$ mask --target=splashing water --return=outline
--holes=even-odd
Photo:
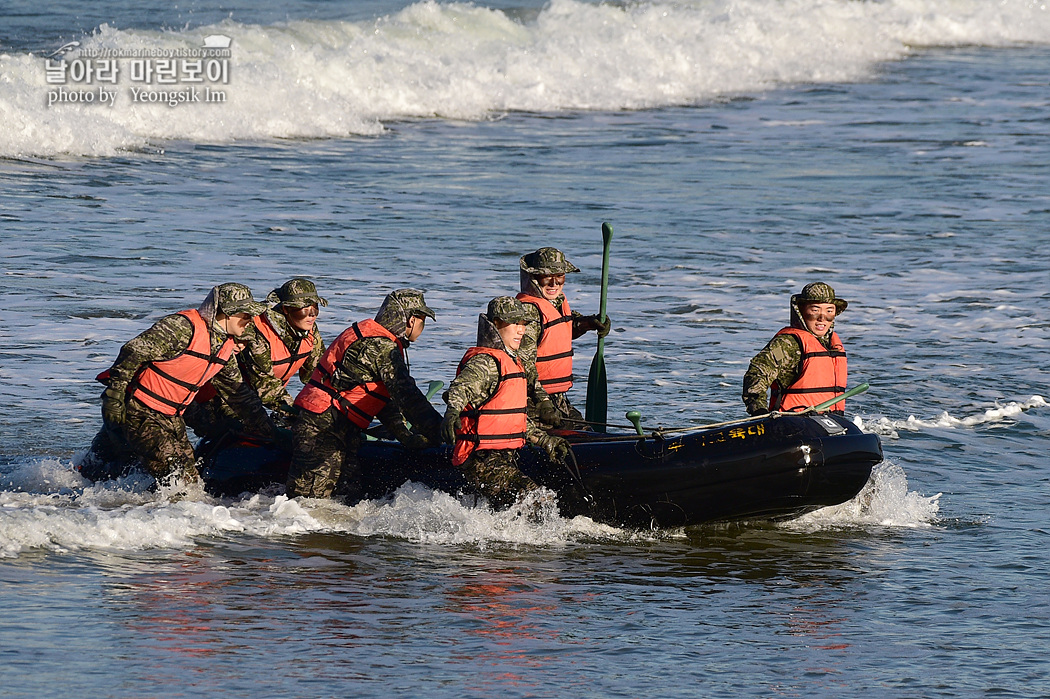
[[[940,493],[927,497],[914,492],[909,492],[906,474],[899,465],[886,461],[874,468],[868,482],[858,495],[848,502],[835,506],[823,508],[783,524],[785,528],[810,531],[851,526],[911,527],[929,526],[935,522],[939,509]]]
[[[545,489],[529,495],[510,509],[498,512],[472,497],[459,498],[412,483],[403,484],[392,496],[379,500],[367,500],[350,507],[328,500],[293,500],[284,495],[253,494],[242,499],[219,499],[206,495],[197,484],[174,483],[150,490],[154,479],[137,475],[92,485],[59,459],[44,459],[23,464],[5,476],[5,490],[0,491],[0,557],[12,557],[33,547],[60,552],[87,549],[141,550],[163,548],[185,549],[195,547],[201,540],[235,534],[274,538],[313,532],[332,532],[364,537],[389,536],[422,543],[491,545],[500,544],[555,545],[582,539],[623,539],[625,532],[584,517],[560,518],[555,495]]]
[[[558,515],[556,495],[544,489],[529,495],[508,510],[494,511],[486,501],[469,496],[456,497],[415,483],[406,483],[385,499],[363,501],[351,507],[329,500],[295,500],[283,495],[254,494],[240,499],[219,499],[206,495],[198,486],[176,483],[151,490],[153,479],[139,475],[92,485],[59,459],[43,459],[24,464],[5,476],[5,490],[0,492],[0,557],[12,557],[27,549],[38,548],[60,552],[87,549],[143,550],[160,548],[191,549],[204,539],[237,535],[277,538],[312,532],[340,533],[360,537],[388,536],[418,543],[488,547],[495,545],[555,546],[576,541],[614,541],[659,539],[681,535],[681,531],[647,532],[624,530],[579,515],[568,520]],[[867,485],[853,500],[838,506],[825,508],[782,525],[790,529],[810,530],[851,526],[923,526],[936,518],[939,494],[927,498],[908,490],[903,468],[886,462],[875,469]]]
[[[207,495],[198,484],[175,483],[154,489],[152,477],[135,475],[93,485],[60,458],[32,459],[3,474],[0,496],[0,557],[11,557],[33,547],[62,552],[90,548],[128,550],[194,547],[201,539],[239,534],[273,537],[292,536],[309,532],[334,532],[363,537],[389,536],[419,543],[488,546],[499,544],[551,546],[582,540],[615,540],[675,536],[676,532],[632,532],[597,523],[582,515],[568,520],[559,516],[555,494],[544,490],[530,495],[510,509],[499,512],[470,496],[457,497],[410,482],[385,499],[363,501],[352,507],[323,500],[293,500],[282,494],[255,494],[242,499],[220,500]],[[888,460],[876,467],[864,489],[848,503],[821,509],[781,525],[788,530],[809,531],[855,526],[922,527],[937,522],[940,493],[928,497],[909,490],[903,467]],[[1010,402],[958,420],[946,412],[933,419],[854,418],[855,425],[866,431],[897,439],[899,430],[914,432],[926,429],[971,427],[1000,421],[1048,403],[1036,394],[1024,402]]]
[[[933,428],[948,428],[973,427],[986,424],[999,423],[1005,419],[1035,408],[1047,407],[1048,403],[1041,395],[1035,395],[1023,402],[1011,401],[1005,405],[987,409],[981,414],[957,419],[944,410],[938,417],[926,419],[911,415],[905,420],[897,420],[886,417],[864,420],[860,416],[854,417],[854,423],[864,431],[896,439],[900,430],[915,432]]]

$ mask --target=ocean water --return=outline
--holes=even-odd
[[[595,2],[511,0],[468,4],[385,0],[246,4],[12,3],[0,15],[0,225],[4,235],[0,339],[0,697],[407,696],[489,697],[1050,696],[1047,467],[1050,448],[1050,12],[1044,2],[955,0]],[[597,311],[603,220],[614,225],[606,359],[611,419],[637,408],[649,425],[683,426],[743,416],[739,383],[749,359],[787,319],[787,297],[809,281],[826,280],[851,304],[837,325],[850,353],[851,381],[873,386],[848,404],[856,423],[881,437],[887,458],[857,499],[786,523],[748,522],[663,531],[624,530],[551,512],[539,523],[407,483],[391,498],[353,506],[288,500],[279,489],[222,500],[201,494],[173,503],[139,479],[90,485],[70,467],[100,425],[97,373],[110,365],[121,344],[164,314],[197,305],[213,284],[241,280],[260,296],[292,276],[309,275],[330,303],[318,320],[327,339],[374,310],[392,288],[419,286],[439,316],[409,353],[415,377],[449,381],[489,297],[516,290],[518,256],[556,244],[582,269],[567,287],[575,309]],[[140,72],[163,51],[198,52],[209,35],[232,40],[211,81],[147,83]],[[117,82],[72,75],[118,54]],[[586,377],[594,339],[577,345],[577,375]],[[223,101],[191,102],[208,87]]]

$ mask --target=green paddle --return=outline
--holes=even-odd
[[[869,383],[863,383],[846,392],[833,398],[811,407],[807,408],[803,411],[805,413],[822,411],[841,401],[869,390]]]
[[[444,386],[444,382],[440,380],[431,380],[428,385],[428,389],[425,396],[428,400],[432,399],[435,394]]]
[[[644,432],[640,424],[641,420],[641,411],[633,410],[627,412],[625,416],[633,425],[638,435],[644,437]]]
[[[607,416],[607,382],[604,358],[604,337],[599,337],[595,356],[591,363],[587,387],[586,410],[586,421],[596,423],[605,423]],[[603,257],[599,319],[604,323],[606,319],[609,257],[611,241],[613,232],[612,226],[607,222],[602,224],[603,244]],[[606,432],[605,427],[597,424],[594,429],[599,432]]]
[[[431,380],[428,385],[428,389],[425,394],[425,398],[430,401],[444,385],[444,382],[440,380]],[[411,429],[411,424],[407,422],[406,423]]]

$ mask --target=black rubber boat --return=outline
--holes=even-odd
[[[525,448],[519,463],[531,478],[557,492],[562,516],[587,515],[600,522],[637,527],[675,527],[715,521],[792,518],[817,509],[846,502],[858,494],[883,456],[879,436],[864,433],[842,416],[830,414],[768,416],[690,431],[657,431],[645,435],[560,431],[571,442],[576,464],[552,464],[539,449]],[[409,452],[395,441],[381,440],[364,442],[359,453],[368,498],[378,498],[390,493],[409,480],[453,494],[461,493],[466,485],[458,469],[452,466],[450,446]],[[200,471],[210,492],[232,496],[286,481],[288,454],[246,438],[230,438],[216,443],[202,442],[197,451],[204,461]]]

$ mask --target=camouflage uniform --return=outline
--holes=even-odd
[[[521,257],[519,263],[520,291],[531,296],[545,298],[538,284],[538,277],[579,272],[578,268],[567,260],[564,254],[556,248],[546,247]],[[539,309],[531,303],[525,303],[526,319],[526,330],[517,354],[530,377],[536,377],[536,355],[542,329],[542,319]],[[583,415],[571,405],[566,392],[550,394],[550,399],[562,422],[562,426],[580,429],[590,429],[583,421]],[[602,322],[597,315],[584,315],[572,310],[572,336],[574,340],[591,330],[596,330],[600,338],[606,336],[611,328],[611,322],[608,317]],[[530,416],[544,424],[540,417],[530,396],[529,406]],[[560,309],[566,298],[563,293],[552,302],[555,307]]]
[[[124,471],[137,463],[159,481],[174,475],[197,480],[196,457],[188,438],[183,417],[166,415],[147,406],[127,393],[129,385],[147,363],[168,360],[181,354],[189,347],[193,332],[193,325],[185,316],[175,314],[164,317],[147,330],[124,345],[109,372],[107,387],[103,394],[103,427],[96,437],[81,470],[88,477],[107,473],[106,461],[120,460]],[[212,384],[225,403],[231,407],[250,432],[266,436],[272,435],[274,427],[257,394],[243,381],[237,363],[231,359],[212,379]],[[216,354],[228,336],[215,320],[218,311],[229,317],[238,313],[258,314],[267,308],[254,300],[247,286],[229,283],[214,288],[198,310],[209,328],[211,352]]]
[[[292,406],[293,401],[284,383],[274,375],[271,349],[268,343],[252,324],[245,334],[248,347],[237,356],[245,378],[258,392],[264,404],[273,411]],[[272,291],[267,297],[266,302],[277,305],[265,315],[287,348],[294,352],[307,334],[292,326],[285,315],[286,309],[300,309],[310,306],[326,307],[328,303],[326,299],[319,297],[314,284],[308,280],[297,278]],[[298,376],[305,385],[326,348],[315,323],[309,332],[314,340],[310,355],[298,372]]]
[[[337,391],[345,391],[366,382],[383,382],[391,397],[377,417],[393,436],[410,448],[420,448],[440,442],[441,417],[418,388],[401,353],[393,341],[384,337],[364,337],[350,344],[337,366],[331,386]],[[293,424],[293,453],[287,486],[289,496],[320,498],[338,495],[350,503],[361,497],[361,476],[356,454],[361,440],[361,430],[334,405],[319,414],[301,409]],[[422,291],[401,289],[388,294],[374,320],[406,343],[407,319],[413,316],[436,318],[434,313],[425,303]]]
[[[775,335],[752,360],[744,376],[742,398],[749,415],[760,415],[768,412],[768,399],[767,392],[774,383],[784,387],[789,386],[799,379],[803,352],[797,337],[786,335]],[[790,327],[806,329],[801,312],[801,307],[809,303],[830,303],[835,305],[839,314],[849,305],[845,300],[837,298],[832,287],[825,283],[815,282],[805,286],[800,293],[790,296]],[[829,346],[831,335],[834,330],[834,322],[824,335],[817,338],[825,347]]]
[[[518,451],[514,449],[479,449],[474,451],[462,466],[467,482],[477,494],[485,496],[495,508],[505,508],[530,491],[538,489],[538,485],[518,469]],[[479,406],[496,394],[499,382],[499,366],[494,357],[479,353],[468,360],[443,395],[447,408],[443,429],[447,442],[461,413],[467,405]],[[527,305],[511,297],[498,297],[490,302],[487,313],[479,316],[477,346],[504,350],[513,357],[515,353],[506,348],[493,322],[497,320],[509,323],[524,323]],[[526,441],[553,453],[558,444],[566,444],[563,439],[549,435],[529,417],[526,430]],[[534,372],[526,375],[529,397],[538,403],[546,400],[546,395]]]
[[[284,383],[274,373],[270,343],[252,323],[237,341],[244,348],[237,354],[237,362],[245,381],[257,391],[265,407],[274,411],[274,420],[283,426],[289,422],[293,413],[293,401]],[[284,313],[284,309],[297,309],[312,305],[327,306],[327,300],[318,296],[314,284],[306,279],[297,278],[270,292],[265,301],[275,306],[263,314],[288,349],[293,352],[297,350],[306,334],[292,326]],[[215,438],[225,433],[245,431],[234,411],[217,395],[208,401],[191,405],[187,410],[185,420],[198,436]],[[315,324],[309,332],[314,339],[310,355],[298,372],[301,381],[306,384],[325,348],[318,329]]]

